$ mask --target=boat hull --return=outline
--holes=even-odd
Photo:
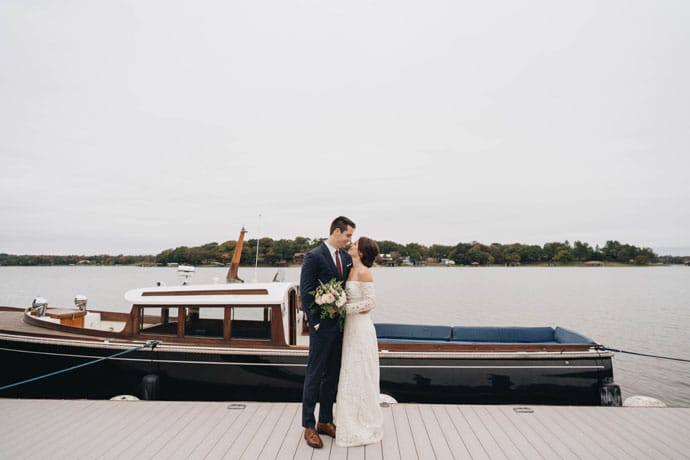
[[[247,350],[223,348],[173,346],[160,345],[154,349],[142,349],[42,379],[3,390],[0,397],[105,399],[124,394],[147,397],[145,377],[155,375],[155,393],[157,399],[222,401],[235,400],[268,401],[301,401],[307,358],[307,350],[283,349]],[[614,382],[610,353],[593,351],[576,353],[467,352],[463,353],[442,353],[435,357],[428,354],[380,352],[380,391],[402,402],[431,403],[514,403],[588,405],[612,404],[602,399],[602,389]],[[94,342],[45,338],[34,338],[30,340],[6,336],[0,339],[0,354],[5,370],[0,378],[0,387],[88,363],[144,344],[140,342],[113,344],[102,341]]]

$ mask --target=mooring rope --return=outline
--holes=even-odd
[[[0,391],[35,381],[43,379],[77,369],[101,362],[102,361],[110,359],[145,348],[150,348],[154,349],[161,342],[154,340],[149,340],[144,345],[135,347],[112,355],[100,358],[68,368],[53,372],[43,375],[0,387]]]
[[[671,357],[657,355],[647,354],[636,352],[617,349],[607,347],[603,347],[604,350],[634,355],[655,358],[664,359],[682,362],[690,362],[690,360],[686,359]]]

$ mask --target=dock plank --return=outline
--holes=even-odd
[[[504,426],[496,422],[493,414],[496,412],[494,409],[488,410],[488,408],[480,406],[474,406],[473,409],[482,422],[489,433],[495,442],[506,456],[512,458],[528,458],[522,450],[512,440],[508,433],[504,430]]]
[[[0,430],[0,458],[172,458],[207,458],[318,459],[337,460],[483,458],[688,458],[690,442],[690,408],[625,408],[542,406],[531,407],[532,412],[515,410],[515,406],[476,406],[394,404],[384,408],[384,438],[380,443],[352,448],[339,448],[330,437],[324,436],[324,448],[316,450],[306,446],[301,425],[301,405],[297,403],[256,403],[136,401],[36,400],[0,399],[0,423],[8,429]]]
[[[244,437],[250,440],[239,457],[235,456],[230,456],[230,458],[238,458],[255,459],[259,457],[265,446],[269,442],[272,437],[279,437],[279,431],[277,427],[277,422],[282,419],[283,414],[287,408],[286,404],[277,403],[270,406],[266,414],[261,414],[257,413],[258,423],[258,427],[254,430],[248,426],[249,433],[254,435],[250,437],[246,435]]]
[[[266,441],[257,457],[259,459],[273,459],[277,458],[281,447],[284,442],[294,420],[297,407],[293,405],[283,404],[281,414],[275,421],[275,423],[271,430],[271,434]]]
[[[534,411],[532,412],[522,412],[518,415],[527,415],[529,416],[519,418],[519,428],[526,436],[530,436],[530,441],[536,445],[541,445],[540,452],[547,458],[577,459],[578,457],[572,451],[560,438],[559,433],[555,432],[549,425],[544,423],[541,419],[539,413],[532,408],[526,408]],[[535,406],[538,408],[547,406]],[[520,409],[526,409],[521,407]]]
[[[390,405],[382,408],[383,414],[383,438],[381,442],[381,448],[384,460],[400,460],[400,451],[398,443],[397,434],[395,427],[395,423],[392,411],[392,407]]]
[[[149,427],[157,423],[157,420],[169,420],[173,418],[180,409],[174,404],[141,404],[137,401],[114,401],[114,406],[121,409],[122,414],[118,418],[122,419],[126,422],[124,427],[119,427],[103,440],[102,436],[93,436],[95,441],[102,451],[98,457],[105,459],[116,459],[121,458],[122,453],[133,444],[143,443],[150,435]],[[138,408],[134,410],[124,404],[131,404],[134,406],[141,406],[142,410]]]
[[[592,458],[600,453],[589,441],[586,435],[575,428],[574,422],[568,417],[563,417],[556,407],[540,406],[533,408],[543,424],[559,435],[559,438],[568,448],[572,452],[579,458]]]
[[[301,425],[301,405],[297,404],[293,404],[293,416],[290,422],[277,454],[274,458],[282,460],[287,460],[295,458],[295,454],[299,444],[304,443],[303,434],[303,429]]]
[[[205,434],[212,430],[215,425],[224,415],[225,409],[210,403],[198,402],[199,410],[195,413],[189,415],[189,422],[174,439],[164,445],[152,458],[167,459],[174,456],[189,457],[205,437]]]
[[[301,417],[300,420],[300,426],[299,433],[300,435],[293,458],[296,460],[308,459],[312,459],[315,449],[313,449],[307,445],[304,439],[304,430],[301,426]]]
[[[335,449],[331,458],[335,459],[350,460],[365,460],[365,446],[356,446],[358,447],[342,448],[338,447],[336,453]]]
[[[262,433],[261,428],[267,420],[272,409],[277,406],[264,404],[258,406],[258,408],[247,421],[240,428],[232,438],[229,438],[227,444],[223,438],[218,444],[222,453],[222,458],[230,460],[239,459],[247,454],[247,458],[256,458],[259,452],[254,452],[248,451],[248,447],[257,436],[263,437],[265,433]],[[217,458],[214,454],[211,458]]]
[[[653,454],[657,457],[666,456],[669,458],[679,458],[687,456],[689,450],[683,449],[675,442],[668,437],[663,430],[650,430],[650,425],[647,423],[637,423],[633,413],[629,411],[617,411],[614,415],[615,417],[614,422],[616,422],[640,443],[648,447],[650,452],[658,452],[658,454]]]
[[[144,405],[132,404],[128,406],[121,406],[133,401],[113,401],[108,406],[108,411],[101,414],[102,422],[97,425],[97,429],[90,427],[86,430],[80,432],[77,438],[80,442],[75,442],[75,438],[65,437],[66,442],[71,443],[68,448],[63,448],[59,445],[55,445],[55,460],[70,459],[80,456],[88,457],[90,453],[109,445],[114,445],[114,441],[107,437],[102,436],[99,432],[114,433],[121,433],[127,429],[136,420],[146,417],[147,413],[153,412],[150,407]]]
[[[414,440],[415,448],[418,458],[425,453],[430,453],[435,454],[427,429],[423,421],[419,405],[407,405],[404,406],[410,428]]]
[[[459,406],[446,405],[445,407],[451,420],[464,444],[473,459],[489,459],[489,454],[461,411]]]
[[[393,404],[395,405],[390,405],[393,417],[397,440],[398,440],[399,452],[401,460],[414,459],[419,458],[416,448],[412,431],[404,405]]]
[[[505,410],[512,412],[513,416],[508,419],[515,427],[529,442],[539,454],[542,458],[563,458],[551,445],[546,439],[543,433],[534,427],[539,425],[533,419],[535,418],[534,413],[530,413],[516,412],[515,407],[506,407]]]
[[[432,405],[431,407],[441,431],[448,446],[451,451],[453,458],[469,458],[471,457],[470,453],[455,427],[445,406],[443,405]]]
[[[659,454],[652,446],[648,446],[638,440],[635,436],[628,432],[620,425],[615,413],[617,411],[603,411],[596,407],[586,407],[581,409],[596,425],[602,427],[602,432],[605,428],[607,437],[617,440],[617,444],[622,448],[628,452],[630,458],[642,459],[657,458],[669,458]]]
[[[487,414],[490,414],[496,424],[514,444],[523,457],[530,459],[537,458],[543,458],[542,456],[529,441],[527,437],[517,428],[520,422],[518,417],[530,414],[520,414],[509,408],[500,408],[504,410],[495,410],[487,411]],[[511,421],[511,418],[515,419],[515,422]]]
[[[426,428],[435,458],[440,459],[450,459],[454,458],[453,454],[447,440],[441,425],[431,405],[425,405],[427,404],[418,406],[419,411],[423,424]]]
[[[8,442],[0,444],[0,452],[3,458],[12,458],[9,453],[18,451],[20,452],[33,441],[29,432],[40,433],[52,426],[51,417],[60,412],[62,408],[69,405],[69,401],[57,400],[55,403],[48,406],[43,404],[37,400],[27,400],[27,404],[22,404],[23,400],[16,400],[8,399],[3,401],[3,410],[5,406],[16,409],[10,412],[0,411],[0,421],[2,421],[2,433]],[[22,421],[29,421],[31,426],[28,426]],[[26,406],[26,410],[21,409]]]
[[[653,422],[655,426],[659,427],[659,431],[666,437],[676,443],[686,452],[690,452],[690,437],[681,435],[683,434],[678,432],[673,428],[678,424],[685,426],[690,426],[690,417],[675,417],[688,412],[682,412],[674,408],[670,408],[657,411],[650,410],[645,413],[645,419]],[[630,417],[638,421],[639,417]],[[645,423],[641,419],[640,423]]]
[[[601,437],[601,430],[592,424],[591,420],[584,417],[581,411],[569,411],[567,407],[556,407],[555,409],[559,416],[565,418],[569,418],[573,425],[573,429],[577,430],[587,436],[588,442],[595,446],[600,455],[604,455],[612,459],[626,459],[630,457],[622,448],[617,445],[616,440],[609,438]]]
[[[364,448],[364,458],[367,460],[383,460],[383,453],[382,442],[373,444],[367,445]]]
[[[233,404],[225,403],[226,415],[210,433],[206,439],[192,454],[189,459],[219,458],[223,455],[228,444],[234,441],[238,433],[258,409],[259,405],[248,403],[244,409],[240,407],[243,403],[237,403]]]
[[[65,426],[69,428],[69,432],[74,433],[82,433],[92,431],[92,427],[96,424],[109,409],[107,405],[103,405],[95,404],[90,401],[79,401],[77,405],[64,405],[61,409],[59,415]],[[51,425],[48,428],[40,431],[34,431],[34,437],[31,441],[30,445],[25,446],[21,454],[23,456],[32,457],[41,451],[51,450],[65,438],[65,433]]]
[[[477,412],[476,411],[474,406],[464,406],[459,408],[461,413],[481,443],[490,458],[495,459],[508,459],[507,454],[502,450],[500,445],[496,441]]]
[[[188,405],[177,404],[173,404],[173,409],[174,419],[170,420],[163,419],[160,415],[160,412],[156,414],[146,433],[145,443],[133,443],[121,453],[124,458],[152,458],[169,443],[182,433],[184,429],[192,418],[201,410],[197,403],[193,403]],[[165,405],[159,405],[157,409],[163,409]]]

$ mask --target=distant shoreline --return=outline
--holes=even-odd
[[[640,265],[617,262],[605,262],[600,265],[588,265],[582,262],[575,262],[573,263],[538,263],[528,264],[530,263],[512,265],[504,264],[482,264],[476,265],[458,264],[450,266],[438,263],[429,263],[414,265],[395,265],[395,266],[375,264],[374,267],[379,268],[445,268],[449,269],[460,268],[536,268],[615,268],[624,267],[629,268],[652,267],[685,266],[690,266],[690,264],[680,262],[678,263],[652,263],[645,265]],[[169,267],[165,265],[149,264],[65,264],[55,263],[57,264],[8,264],[4,265],[0,264],[0,268],[5,267],[24,267],[28,268],[35,267],[125,267],[148,268],[166,268],[175,269],[178,267]],[[300,264],[278,265],[269,265],[259,264],[258,268],[301,268]],[[193,267],[198,268],[209,268],[228,269],[229,265],[200,264]],[[255,264],[240,264],[240,268],[254,268]]]
[[[375,263],[381,266],[548,266],[637,266],[690,264],[690,256],[660,256],[651,249],[610,240],[602,247],[594,246],[582,241],[547,242],[542,245],[517,243],[505,244],[497,243],[485,244],[475,241],[446,245],[435,244],[427,246],[416,243],[402,244],[387,240],[378,240],[379,254]],[[296,238],[275,240],[267,238],[209,243],[192,247],[182,246],[166,249],[157,254],[139,255],[78,254],[64,255],[37,255],[0,253],[0,266],[104,265],[167,266],[178,264],[227,267],[238,248],[241,253],[240,260],[245,262],[244,266],[255,266],[257,260],[259,265],[269,267],[299,266],[307,253],[322,243],[323,239]]]

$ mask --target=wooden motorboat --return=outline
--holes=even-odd
[[[0,307],[0,356],[4,371],[0,375],[0,397],[45,398],[84,398],[101,399],[128,394],[147,399],[190,400],[300,401],[308,354],[308,337],[299,302],[299,286],[293,283],[240,283],[234,264],[228,277],[229,284],[161,286],[130,290],[124,297],[133,305],[128,313],[91,310],[82,297],[71,308],[52,308],[40,299],[28,308]],[[381,392],[400,402],[435,403],[519,403],[621,405],[620,390],[613,380],[612,353],[584,335],[558,327],[477,327],[434,325],[376,324],[379,350]]]
[[[75,308],[0,308],[0,355],[4,366],[0,387],[103,358],[157,341],[155,346],[141,349],[88,366],[0,391],[0,397],[108,398],[121,394],[181,400],[300,400],[309,346],[299,305],[298,286],[290,282],[140,288],[125,294],[133,306],[128,314]],[[620,404],[620,391],[613,381],[612,353],[580,334],[558,327],[474,327],[430,325],[376,324],[381,372],[381,391],[402,402],[505,403]]]

